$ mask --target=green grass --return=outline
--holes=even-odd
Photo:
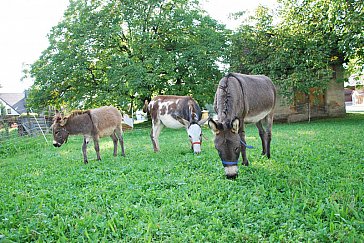
[[[115,241],[134,242],[154,241],[175,242],[259,242],[270,241],[295,242],[299,241],[316,242],[364,242],[364,195],[363,114],[354,114],[342,119],[320,120],[309,123],[275,124],[273,129],[272,156],[270,160],[261,157],[260,143],[256,128],[250,124],[247,128],[247,141],[256,148],[248,151],[248,156],[251,163],[249,167],[240,167],[239,177],[233,181],[225,179],[224,171],[213,144],[213,134],[205,127],[204,133],[208,140],[203,142],[202,154],[197,156],[191,153],[185,130],[164,129],[160,137],[161,153],[153,153],[149,135],[150,130],[145,128],[124,133],[126,157],[112,157],[112,139],[104,138],[100,142],[102,162],[97,162],[92,143],[89,147],[89,164],[84,165],[81,151],[82,137],[70,137],[69,142],[60,148],[55,148],[40,137],[23,144],[21,139],[8,146],[0,146],[0,242],[50,241],[71,242],[111,242]]]

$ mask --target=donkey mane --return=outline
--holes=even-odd
[[[74,117],[81,115],[86,114],[90,115],[90,110],[74,110],[68,117],[67,115],[67,119],[72,119]]]
[[[223,108],[222,111],[226,117],[230,109],[232,101],[231,96],[228,90],[228,86],[227,83],[228,77],[226,77],[225,80],[224,85],[219,85],[219,89],[223,90],[222,91],[222,94],[221,99],[223,99],[222,104],[223,104]]]
[[[238,81],[236,82],[240,82],[238,78],[234,75],[230,73],[224,77],[224,78],[218,87],[221,91],[219,99],[217,100],[217,104],[215,104],[215,111],[217,107],[220,111],[222,111],[220,119],[224,124],[225,122],[227,126],[229,126],[231,121],[234,117],[230,117],[231,113],[234,109],[233,103],[234,101],[233,92],[229,89],[231,89],[228,84],[228,81],[230,77],[234,77]],[[239,93],[243,91],[242,90],[237,92]]]

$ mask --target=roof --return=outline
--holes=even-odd
[[[10,106],[16,111],[20,114],[26,112],[25,103],[25,94],[23,93],[0,93],[0,99],[1,99]]]

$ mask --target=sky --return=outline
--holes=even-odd
[[[21,81],[23,68],[24,64],[30,64],[36,61],[44,50],[48,47],[48,41],[47,34],[49,34],[52,27],[56,25],[61,20],[70,0],[2,0],[0,12],[0,93],[19,93],[30,87],[33,84],[31,79]],[[229,14],[235,12],[246,10],[253,13],[255,8],[260,4],[271,7],[276,4],[276,0],[201,0],[203,9],[207,11],[211,17],[226,25],[228,28],[233,29],[238,26],[238,22],[229,19]]]

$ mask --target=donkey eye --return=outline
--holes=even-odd
[[[236,153],[240,152],[240,147],[236,147],[235,150]]]

